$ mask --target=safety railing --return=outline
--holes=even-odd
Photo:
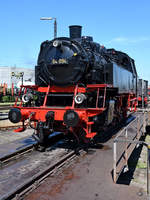
[[[139,140],[145,133],[146,132],[145,129],[148,122],[148,117],[147,113],[141,113],[130,123],[120,131],[120,133],[115,137],[113,147],[113,178],[115,183],[116,183],[122,171],[124,170],[124,172],[128,171],[128,160],[136,145],[143,145],[147,147],[147,194],[149,194],[149,175],[150,155],[150,145],[149,145],[143,141],[139,141]]]

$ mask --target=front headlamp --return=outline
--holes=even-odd
[[[55,40],[54,42],[53,40],[53,45],[54,47],[58,47],[61,46],[61,41],[57,40]]]
[[[75,97],[75,103],[78,104],[82,104],[85,99],[86,99],[86,95],[82,93],[78,93]]]
[[[22,101],[25,103],[28,103],[31,99],[32,101],[33,95],[30,93],[26,94],[25,93],[22,97]]]

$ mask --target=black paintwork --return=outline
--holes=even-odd
[[[70,26],[70,38],[63,37],[55,39],[51,41],[42,42],[37,64],[35,68],[35,79],[36,85],[45,86],[49,84],[58,85],[60,86],[71,85],[78,83],[86,84],[105,83],[113,84],[115,87],[119,88],[119,91],[123,93],[129,91],[136,92],[137,78],[137,74],[134,62],[134,60],[124,53],[113,49],[107,49],[99,44],[94,42],[93,41],[92,37],[87,36],[81,37],[81,26]],[[54,42],[59,43],[59,44],[56,48]]]
[[[137,92],[138,92],[138,96],[142,97],[143,95],[144,97],[148,96],[148,81],[142,79],[138,79],[138,85],[137,89],[138,87]]]
[[[11,108],[8,114],[8,116],[9,120],[13,123],[17,123],[21,121],[21,113],[19,109],[15,108]]]

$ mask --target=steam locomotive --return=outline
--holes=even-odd
[[[40,52],[38,57],[37,66],[35,66],[35,85],[21,86],[19,97],[21,96],[21,102],[19,106],[17,104],[17,100],[14,107],[9,111],[9,120],[14,123],[23,122],[23,131],[26,126],[26,121],[34,131],[33,137],[39,142],[39,144],[44,146],[49,136],[54,132],[62,132],[68,137],[72,136],[78,143],[87,143],[93,139],[96,134],[100,134],[106,127],[114,125],[118,123],[127,116],[128,112],[135,112],[137,105],[137,74],[134,60],[125,53],[111,49],[107,49],[103,46],[94,42],[92,36],[81,36],[82,27],[77,25],[73,26],[70,26],[70,37],[63,37],[55,38],[50,41],[46,41],[41,44]],[[22,129],[20,129],[16,131],[22,131]]]

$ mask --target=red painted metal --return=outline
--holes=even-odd
[[[47,98],[48,95],[50,90],[50,85],[48,85],[47,90],[45,97],[43,106],[45,107],[46,106]]]
[[[21,128],[15,129],[14,132],[22,132],[26,129],[23,127]]]
[[[142,97],[139,96],[137,99],[139,100],[137,101],[142,101]]]
[[[104,90],[104,94],[103,105],[103,109],[105,106],[106,94],[106,87],[108,86],[105,86]]]
[[[99,92],[100,88],[97,88],[97,95],[96,104],[96,108],[98,108],[98,102]]]
[[[144,97],[144,101],[147,105],[148,102],[148,98],[146,97]]]
[[[75,97],[77,94],[78,90],[78,86],[77,84],[74,90],[74,96],[72,104],[72,109],[74,109],[75,105]]]
[[[144,99],[144,105],[147,106],[148,104],[148,97],[143,97]],[[137,99],[138,102],[141,106],[142,102],[142,97],[140,95]]]
[[[12,83],[11,91],[11,95],[14,96],[14,84]]]
[[[5,97],[6,93],[6,83],[4,83],[3,86],[3,94]]]
[[[137,101],[138,103],[137,96],[136,98],[134,94],[128,94],[128,108],[127,109],[132,112],[135,112],[137,109],[137,103],[138,105]]]
[[[109,88],[113,88],[113,86],[112,85],[104,84],[89,84],[85,87],[79,85],[66,87],[51,86],[45,87],[39,87],[35,85],[33,86],[24,86],[22,85],[19,92],[19,97],[23,91],[24,89],[24,94],[26,94],[28,88],[39,92],[46,93],[43,105],[39,107],[23,107],[22,104],[23,106],[22,100],[19,106],[17,106],[18,97],[17,97],[15,105],[16,108],[20,109],[22,117],[22,121],[29,119],[35,123],[41,121],[45,122],[46,118],[45,117],[48,111],[53,111],[54,113],[54,121],[56,124],[56,130],[54,131],[60,131],[62,130],[68,132],[67,128],[63,121],[63,119],[64,115],[67,110],[73,110],[78,114],[79,118],[79,122],[78,127],[74,128],[69,128],[70,132],[71,131],[76,137],[78,133],[80,128],[82,128],[85,132],[86,139],[87,138],[93,138],[96,134],[96,132],[93,132],[92,129],[93,121],[89,121],[90,119],[88,118],[93,117],[102,114],[107,108],[105,107],[106,103],[106,93],[108,97],[109,95]],[[46,106],[47,100],[47,98],[50,93],[72,93],[74,97],[73,96],[72,105],[70,106],[66,105],[65,107],[52,107]],[[96,92],[96,96],[95,107],[91,108],[78,108],[76,105],[75,100],[75,96],[79,93],[85,93],[88,91],[94,91]],[[119,95],[118,93],[118,105],[117,103],[118,110],[121,110],[122,106],[122,102],[124,98],[128,102],[128,106],[124,109],[126,109],[125,113],[128,110],[135,111],[136,107],[137,99],[136,99],[134,94],[127,94]],[[103,102],[102,107],[99,107],[99,95],[101,91],[103,95]]]

